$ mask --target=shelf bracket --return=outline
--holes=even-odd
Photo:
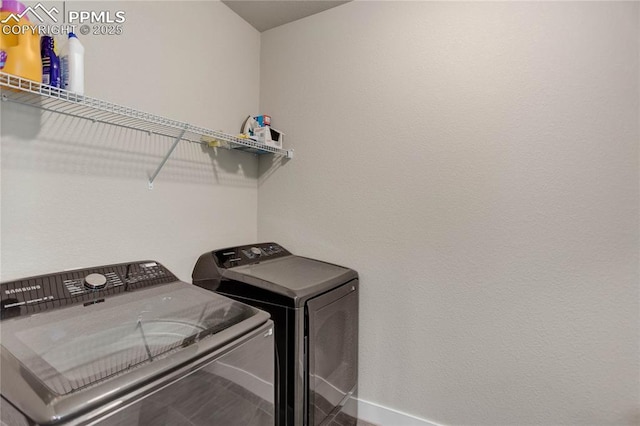
[[[153,183],[155,179],[169,158],[184,135],[187,129],[186,130],[186,126],[177,137],[161,162],[155,171],[151,176],[148,183],[149,190],[153,190]]]

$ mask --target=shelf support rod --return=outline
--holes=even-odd
[[[153,183],[155,179],[165,164],[186,132],[187,128],[185,127],[177,137],[161,162],[155,171],[151,176],[148,183],[150,191],[153,188]]]

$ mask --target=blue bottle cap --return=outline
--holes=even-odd
[[[76,33],[70,32],[68,36],[70,38],[76,38],[78,37],[74,34]]]

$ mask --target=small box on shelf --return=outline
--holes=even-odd
[[[282,149],[284,133],[281,132],[268,126],[256,128],[254,130],[254,139],[258,142],[274,148]]]

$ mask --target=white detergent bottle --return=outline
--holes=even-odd
[[[84,94],[84,48],[75,34],[71,32],[69,34],[67,42],[62,49],[60,55],[60,60],[62,87],[64,89],[81,95]]]

